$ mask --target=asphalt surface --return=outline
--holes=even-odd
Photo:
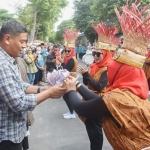
[[[34,118],[35,116],[35,121],[32,127],[30,127],[30,133],[29,140],[30,150],[90,150],[90,144],[86,131],[84,124],[82,123],[78,117],[78,116],[74,119],[68,119],[70,120],[63,119],[63,118],[62,114],[68,112],[68,108],[67,108],[66,104],[62,98],[58,99],[49,99],[44,102],[36,107],[33,112]],[[101,150],[112,150],[112,149],[104,134],[103,149]],[[81,65],[85,65],[80,60],[79,61],[80,66]],[[82,77],[80,74],[79,79],[79,81],[82,81]]]

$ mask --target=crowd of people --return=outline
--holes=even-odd
[[[49,98],[58,98],[62,96],[68,106],[69,112],[63,115],[63,119],[71,119],[76,118],[75,111],[84,124],[89,138],[91,150],[101,150],[103,145],[103,129],[107,138],[114,150],[146,150],[150,149],[150,103],[148,100],[150,77],[149,69],[150,59],[149,48],[150,36],[150,14],[144,15],[144,13],[148,7],[142,9],[141,5],[134,3],[130,6],[128,4],[123,7],[121,15],[116,7],[115,11],[117,16],[123,33],[123,39],[119,39],[115,36],[119,29],[115,26],[108,26],[103,22],[91,25],[98,35],[98,41],[92,49],[88,48],[94,59],[93,63],[90,66],[90,70],[85,66],[78,65],[76,51],[82,47],[82,51],[79,56],[81,59],[86,52],[85,48],[81,46],[75,48],[75,44],[78,34],[76,30],[69,29],[65,30],[64,37],[65,43],[61,52],[59,44],[48,45],[47,43],[42,43],[33,48],[27,41],[27,29],[21,24],[14,20],[10,20],[3,24],[0,33],[0,121],[0,150],[25,150],[29,149],[27,135],[28,137],[28,125],[33,123],[32,112],[37,105]],[[64,70],[70,71],[70,75],[65,78],[62,84],[51,86],[42,84],[41,81],[47,83],[47,74],[51,75],[52,71]],[[83,84],[77,80],[77,72],[83,76]],[[77,95],[77,91],[83,97],[81,98]],[[138,8],[140,5],[140,11]]]

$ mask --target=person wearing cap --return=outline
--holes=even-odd
[[[63,86],[67,88],[67,92],[64,96],[65,101],[71,104],[76,113],[83,117],[90,118],[96,118],[103,117],[103,128],[106,136],[109,142],[114,150],[146,150],[150,149],[150,103],[147,98],[148,98],[148,89],[147,80],[144,73],[143,68],[142,70],[145,59],[145,54],[147,50],[148,42],[150,35],[150,30],[148,20],[149,13],[143,18],[143,14],[146,10],[146,6],[143,10],[139,3],[138,5],[134,3],[130,6],[128,4],[122,7],[122,12],[121,16],[119,12],[116,7],[115,11],[119,20],[124,36],[124,42],[121,48],[117,52],[112,63],[108,65],[108,79],[110,87],[108,88],[103,96],[99,96],[85,88],[81,83],[73,81],[72,77],[68,77],[64,82]],[[81,94],[86,101],[84,102],[76,95],[76,90]],[[138,9],[140,6],[140,10]]]
[[[96,48],[93,52],[92,50],[92,54],[94,58],[94,63],[90,65],[90,72],[88,72],[88,68],[86,67],[79,66],[78,69],[81,74],[82,74],[83,78],[83,82],[88,88],[90,90],[97,94],[97,95],[102,96],[105,92],[108,87],[109,87],[108,83],[107,72],[107,67],[111,61],[112,59],[112,57],[110,51],[111,47],[110,46],[110,40],[118,31],[116,27],[109,27],[104,23],[103,22],[96,25],[92,25],[98,35],[98,41],[96,45]],[[84,118],[80,116],[79,115],[80,118],[85,124],[88,136],[89,136],[90,144],[90,149],[93,150],[100,150],[102,149],[103,141],[102,122],[102,118],[101,117],[96,119]],[[105,32],[108,31],[110,32]]]

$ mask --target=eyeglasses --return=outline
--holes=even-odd
[[[92,54],[93,56],[97,55],[95,56],[100,57],[100,55],[104,54],[100,52],[97,52],[93,51]]]
[[[65,50],[65,53],[70,53],[70,50]]]

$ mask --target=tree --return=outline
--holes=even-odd
[[[13,14],[9,14],[7,10],[3,9],[0,9],[0,25],[1,27],[3,23],[13,18]]]
[[[93,0],[76,0],[74,1],[75,9],[74,17],[73,19],[76,25],[76,26],[78,30],[79,28],[80,32],[83,32],[87,38],[91,43],[95,43],[94,42],[97,37],[97,34],[96,33],[93,29],[91,25],[94,21],[94,17],[92,13],[91,14],[91,10],[90,8],[92,4],[93,6]]]
[[[65,29],[70,28],[75,29],[75,24],[72,19],[68,19],[70,20],[65,20],[59,25],[57,29],[59,30],[56,32],[56,41],[62,43],[63,43],[63,36]]]
[[[37,38],[41,40],[48,40],[48,37],[51,30],[52,30],[55,23],[60,15],[61,9],[65,7],[67,4],[67,0],[32,0],[28,0],[28,1],[27,5],[23,8],[22,9],[18,9],[18,19],[25,23],[26,24],[25,20],[26,21],[30,24],[28,27],[29,28],[31,32],[30,33],[30,40],[35,40],[33,39]]]
[[[126,4],[127,0],[94,0],[94,2],[92,6],[91,7],[91,11],[94,17],[96,22],[105,22],[109,25],[117,25],[119,24],[115,13],[114,8],[117,7],[121,12],[121,7]],[[141,0],[137,0],[139,2],[143,3],[142,4],[142,6],[144,6],[148,4],[149,4],[150,1],[148,0],[142,0],[143,1],[141,2]],[[135,2],[135,0],[129,0],[129,3],[131,3]]]
[[[41,38],[41,36],[43,40],[45,39],[46,41],[46,37],[49,35],[50,29],[51,27],[52,29],[55,22],[56,22],[60,14],[62,8],[63,8],[67,5],[67,1],[65,0],[33,0],[29,0],[30,4],[34,9],[34,18],[31,36],[32,40],[34,37],[36,31],[36,37]],[[38,24],[38,26],[35,25]],[[36,29],[37,26],[37,31]]]

